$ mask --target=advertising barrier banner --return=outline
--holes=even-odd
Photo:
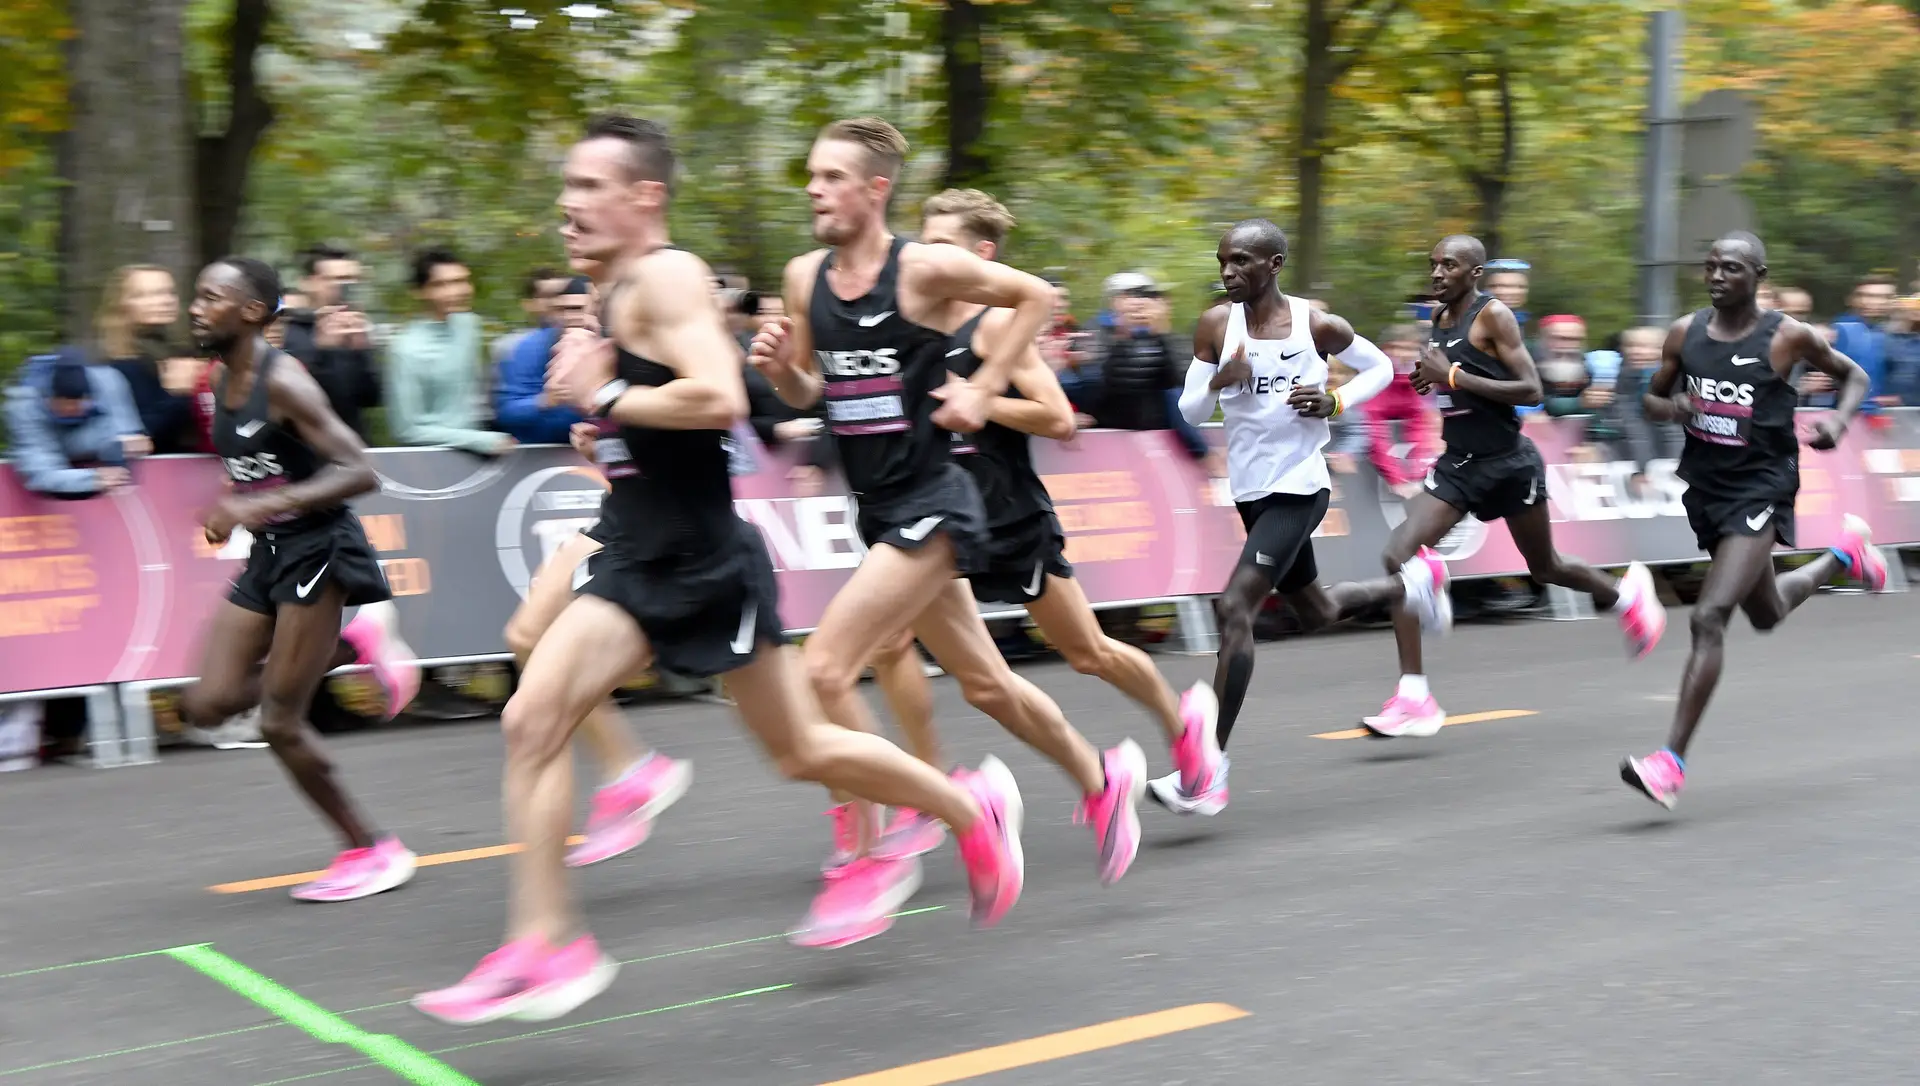
[[[37,498],[0,467],[0,693],[193,676],[202,632],[252,544],[244,530],[217,551],[205,543],[197,519],[225,485],[212,457],[163,457],[137,462],[133,487],[80,501]],[[495,461],[445,449],[382,449],[372,453],[382,487],[355,505],[392,583],[405,635],[424,657],[440,660],[503,653],[502,629],[543,559],[574,531],[592,522],[605,489],[599,475],[565,448],[529,447]],[[1035,441],[1034,459],[1056,501],[1078,580],[1096,606],[1215,593],[1223,588],[1245,538],[1224,481],[1209,478],[1168,433],[1092,431],[1066,443]],[[1548,502],[1559,546],[1596,564],[1698,560],[1671,461],[1655,461],[1640,492],[1630,485],[1634,465],[1592,458],[1577,420],[1538,420],[1527,426],[1549,464]],[[844,484],[832,476],[817,493],[803,493],[794,481],[795,451],[762,447],[744,427],[735,441],[736,509],[763,533],[779,572],[783,619],[794,630],[810,629],[863,554]],[[1835,453],[1803,452],[1798,527],[1801,547],[1825,546],[1845,511],[1869,516],[1882,542],[1920,542],[1920,412],[1902,411],[1872,426],[1862,422]],[[1400,501],[1362,461],[1352,473],[1336,474],[1334,501],[1314,543],[1324,580],[1376,577],[1387,536],[1403,517]],[[1518,574],[1526,568],[1504,529],[1467,520],[1441,546],[1458,577]]]

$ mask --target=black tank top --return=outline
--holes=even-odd
[[[1708,308],[1694,314],[1680,350],[1685,390],[1692,403],[1692,413],[1685,421],[1685,441],[1677,475],[1691,487],[1721,497],[1784,499],[1798,493],[1798,439],[1793,422],[1798,393],[1773,370],[1770,351],[1783,314],[1766,310],[1753,330],[1736,342],[1717,341],[1707,333],[1713,310]]]
[[[1436,386],[1433,393],[1442,417],[1442,437],[1448,452],[1487,456],[1503,455],[1519,448],[1522,427],[1515,407],[1498,403],[1465,391]],[[1514,379],[1508,368],[1497,358],[1473,346],[1470,333],[1479,314],[1494,297],[1480,292],[1455,325],[1446,327],[1433,323],[1429,342],[1442,350],[1451,363],[1459,364],[1464,372],[1499,381]]]
[[[943,382],[951,336],[907,320],[898,310],[899,256],[908,242],[897,236],[873,288],[860,298],[844,302],[833,293],[827,277],[835,255],[829,251],[818,272],[808,313],[816,362],[823,377],[829,429],[834,434],[849,486],[863,504],[872,507],[909,494],[938,476],[943,464],[950,462],[949,437],[931,421],[938,404],[928,393]]]
[[[645,564],[696,565],[733,554],[733,542],[743,524],[734,513],[725,431],[656,429],[614,425],[603,419],[595,454],[609,480],[610,491],[603,505],[602,524],[618,526],[612,538],[606,540],[608,551]],[[616,347],[616,375],[634,386],[660,387],[676,378],[666,366]]]
[[[989,528],[1001,528],[1021,523],[1040,514],[1051,513],[1053,508],[1049,495],[1032,465],[1029,435],[991,421],[977,433],[951,433],[951,448],[955,458],[973,477],[982,496]],[[972,350],[973,337],[988,310],[983,310],[955,331],[945,357],[948,368],[961,378],[970,378],[983,360]],[[1010,386],[1005,394],[1016,397],[1020,394]]]
[[[307,443],[269,417],[269,381],[273,368],[284,356],[280,350],[270,350],[256,362],[257,370],[246,403],[237,410],[229,409],[226,396],[227,374],[224,366],[215,385],[212,427],[212,445],[236,491],[249,494],[305,481],[317,473],[326,463]],[[343,518],[348,508],[343,505],[328,509],[288,513],[271,522],[269,529],[273,534],[290,534],[327,527]]]

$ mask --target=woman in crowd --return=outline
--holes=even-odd
[[[194,403],[194,389],[207,363],[176,347],[180,306],[173,275],[165,269],[154,265],[127,265],[117,269],[109,279],[95,317],[96,356],[107,361],[125,378],[144,428],[157,454],[198,452],[201,444]]]

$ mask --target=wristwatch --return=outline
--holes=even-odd
[[[626,380],[615,378],[602,386],[594,393],[591,415],[596,418],[605,418],[618,399],[632,386]]]

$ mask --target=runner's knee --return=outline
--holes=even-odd
[[[997,721],[1006,721],[1019,711],[1019,698],[1012,682],[1011,672],[1007,671],[1004,675],[955,673],[949,670],[959,682],[964,699],[976,709]]]
[[[1703,602],[1696,605],[1690,619],[1691,631],[1695,644],[1716,644],[1722,641],[1731,616],[1731,608],[1721,604]]]
[[[1114,669],[1116,654],[1112,642],[1103,635],[1089,643],[1078,643],[1058,645],[1056,647],[1067,662],[1079,674],[1105,678]]]
[[[181,698],[180,711],[188,722],[198,727],[207,728],[217,727],[223,721],[250,707],[239,703],[241,699],[236,692],[217,690],[205,682],[196,682],[187,688]]]
[[[510,698],[501,715],[501,729],[507,756],[511,760],[544,761],[565,750],[566,730],[555,726],[559,716],[539,705],[536,699],[528,696],[524,687]]]
[[[864,664],[851,663],[839,653],[821,643],[815,638],[809,638],[802,647],[808,677],[817,695],[825,704],[853,692]]]

